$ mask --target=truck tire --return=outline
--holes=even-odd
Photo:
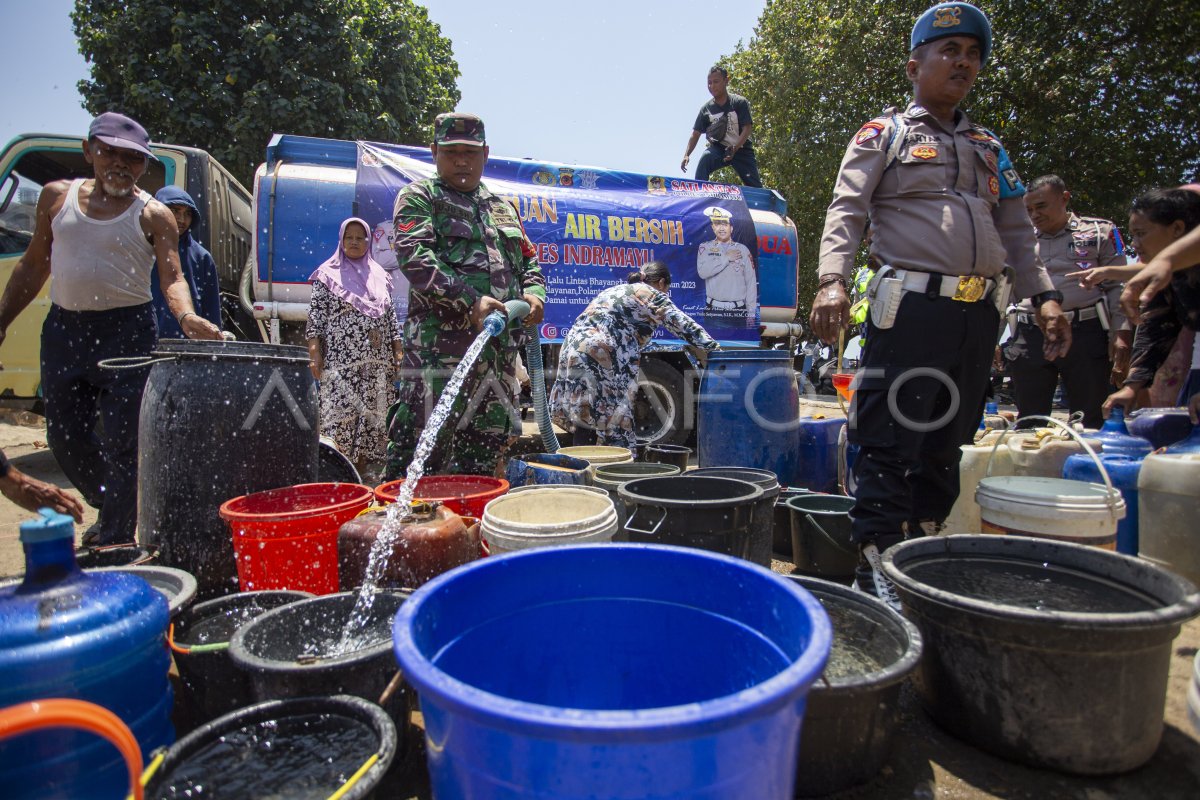
[[[639,442],[681,444],[687,441],[692,432],[685,427],[683,376],[671,365],[659,359],[643,359],[638,377],[638,389],[633,402],[634,430]]]

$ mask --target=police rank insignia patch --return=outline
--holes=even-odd
[[[996,155],[991,152],[986,152],[983,157],[986,164],[992,173],[998,173],[998,160]]]
[[[988,189],[992,195],[998,195],[1000,190],[999,179],[994,175],[990,175],[988,178]]]
[[[924,160],[928,160],[934,158],[938,155],[938,147],[931,145],[920,145],[912,149],[911,154],[914,157]]]
[[[879,136],[883,129],[883,124],[873,121],[865,124],[856,135],[855,139],[855,143],[859,145],[863,144]]]
[[[984,133],[979,131],[972,130],[965,133],[965,136],[969,139],[980,142],[991,142],[993,138]]]

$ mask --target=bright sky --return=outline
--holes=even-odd
[[[577,3],[560,0],[520,0],[511,4],[471,0],[425,0],[431,17],[451,40],[461,73],[459,109],[483,116],[493,154],[678,176],[679,163],[696,113],[708,96],[705,82],[708,67],[740,42],[748,43],[766,0],[609,0],[603,3]],[[72,0],[0,0],[0,16],[9,35],[0,49],[0,144],[23,132],[84,133],[91,117],[81,107],[75,84],[89,74],[77,48],[69,17]],[[691,172],[700,154],[693,153]],[[730,89],[738,91],[735,75]]]

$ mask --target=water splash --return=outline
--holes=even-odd
[[[383,525],[372,546],[359,595],[345,627],[341,640],[330,655],[342,655],[355,649],[360,633],[369,620],[378,582],[382,576],[411,506],[419,482],[424,473],[425,463],[432,452],[438,435],[450,414],[452,405],[458,395],[467,376],[494,332],[485,327],[473,342],[452,374],[431,413],[417,445],[395,503],[388,507]]]

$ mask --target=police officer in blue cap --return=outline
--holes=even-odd
[[[958,496],[960,445],[970,442],[980,420],[1003,309],[1012,287],[1019,297],[1030,297],[1045,335],[1046,358],[1056,357],[1070,346],[1070,327],[1062,315],[1060,299],[1036,254],[1034,231],[1021,200],[1025,190],[1000,141],[958,109],[992,51],[991,26],[982,11],[968,3],[952,2],[930,7],[914,25],[906,73],[914,88],[913,100],[903,112],[893,108],[862,126],[850,142],[837,179],[820,247],[817,293],[809,322],[824,341],[834,342],[850,318],[846,287],[868,218],[872,226],[871,257],[881,265],[869,289],[870,315],[859,383],[851,410],[849,439],[861,447],[855,466],[856,503],[851,513],[854,538],[861,552],[856,586],[898,606],[894,591],[880,569],[880,552],[905,538],[938,531]]]

